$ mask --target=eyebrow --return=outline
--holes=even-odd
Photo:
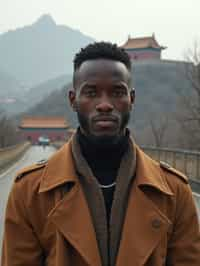
[[[122,86],[127,87],[129,85],[127,83],[123,82],[116,82],[116,83],[112,85],[117,86]]]
[[[96,83],[92,81],[84,81],[80,87],[80,89],[81,89],[87,86],[87,87],[94,88],[96,87]],[[115,81],[113,85],[114,86],[122,86],[126,88],[129,88],[129,86],[126,82],[122,81]]]
[[[84,83],[80,86],[80,90],[81,89],[87,86],[90,87],[96,87],[96,84],[89,82],[82,82]]]

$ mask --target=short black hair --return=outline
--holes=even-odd
[[[130,73],[131,71],[131,61],[129,56],[124,49],[120,47],[115,44],[108,42],[95,42],[93,43],[88,45],[84,48],[81,49],[75,56],[73,61],[74,63],[74,74],[80,67],[82,63],[88,60],[102,59],[108,59],[121,62],[126,66]]]

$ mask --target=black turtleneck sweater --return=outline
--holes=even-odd
[[[113,144],[104,145],[91,143],[90,139],[83,135],[79,128],[78,133],[78,139],[81,149],[82,153],[93,173],[93,174],[97,179],[98,183],[102,185],[107,185],[111,184],[116,181],[117,176],[121,161],[122,157],[128,148],[128,144],[129,134],[128,129],[125,136],[121,137],[117,143]],[[115,186],[107,188],[102,188],[105,204],[107,215],[107,220],[109,224],[111,210]]]

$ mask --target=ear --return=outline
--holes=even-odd
[[[68,98],[71,106],[74,112],[75,110],[76,112],[76,93],[74,89],[70,89],[68,94]]]
[[[132,104],[133,105],[135,101],[135,90],[133,87],[130,92],[131,105]]]

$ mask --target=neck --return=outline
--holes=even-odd
[[[129,137],[129,131],[130,130],[126,129],[123,135],[118,136],[114,137],[110,137],[102,138],[98,139],[98,137],[88,136],[82,132],[82,131],[79,127],[77,132],[79,142],[81,146],[81,148],[83,152],[88,154],[88,153],[92,152],[96,153],[93,155],[97,154],[97,152],[101,154],[103,152],[109,153],[116,152],[123,152],[124,149],[127,148],[127,145]],[[105,156],[105,155],[106,154],[102,155]]]
[[[115,141],[110,143],[106,143],[106,145],[102,145],[102,142],[94,142],[89,138],[82,133],[80,129],[78,129],[78,134],[77,132],[78,139],[81,149],[81,151],[88,164],[92,170],[94,175],[98,178],[99,182],[103,184],[108,184],[114,181],[116,177],[120,164],[122,158],[125,152],[127,151],[129,142],[129,132],[127,129],[125,135],[118,138],[118,141]],[[111,173],[112,172],[111,177],[112,175],[112,180],[111,180],[107,177],[106,176],[106,180],[102,180],[103,177],[102,172],[103,171]]]

